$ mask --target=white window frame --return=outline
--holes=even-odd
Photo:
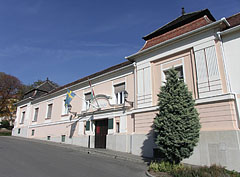
[[[117,104],[124,104],[125,103],[125,99],[124,95],[126,88],[126,82],[122,82],[114,84],[113,89],[114,87],[114,92],[116,103]],[[125,86],[125,90],[124,91],[115,93],[115,86],[120,85],[120,84],[124,84]]]
[[[91,92],[86,92],[85,94],[84,92],[84,96],[85,102],[84,100],[85,103],[85,107],[87,111],[90,107],[91,99],[87,100],[85,99],[87,94],[91,94]]]
[[[90,107],[91,100],[86,100],[85,103],[85,104],[87,111]]]
[[[51,119],[52,117],[53,105],[53,103],[51,102],[47,104],[46,118],[47,119]],[[50,117],[48,117],[49,111],[49,105],[52,105],[52,106],[51,110],[52,108],[51,113]]]
[[[20,124],[23,124],[24,122],[25,117],[26,115],[26,111],[22,111],[21,114],[21,119]]]
[[[34,113],[33,117],[32,122],[37,122],[38,117],[39,113],[39,107],[35,107],[34,109]],[[37,110],[38,108],[38,112],[37,113],[38,113],[36,117],[36,108]]]
[[[183,75],[183,80],[186,84],[185,70],[184,67],[184,63],[176,65],[175,65],[171,67],[165,68],[163,69],[161,64],[162,76],[162,86],[165,85],[166,79],[166,74],[165,76],[166,71],[170,70],[172,67],[175,68],[182,67]]]
[[[120,122],[118,120],[116,123],[116,133],[120,133]]]
[[[182,68],[182,74],[183,72],[182,77],[183,81],[184,79],[184,74],[183,65],[180,65],[172,67],[175,69],[180,68]],[[166,81],[166,72],[167,72],[172,68],[168,68],[163,70],[163,76],[164,74],[163,78],[164,76],[164,81]]]
[[[68,107],[65,106],[65,101],[66,99],[63,100],[62,109],[62,115],[68,115],[69,114],[69,110]]]
[[[124,91],[120,92],[119,92],[115,94],[116,100],[116,104],[124,104],[125,103],[124,92]]]

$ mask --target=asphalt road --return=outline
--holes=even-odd
[[[41,142],[33,142],[20,139],[17,139],[13,137],[0,137],[0,177],[141,177],[145,176],[144,171],[146,170],[146,166],[144,164],[110,158],[96,155],[88,154],[71,149],[51,145]]]

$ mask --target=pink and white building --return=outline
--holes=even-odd
[[[201,129],[200,140],[191,157],[183,161],[187,163],[201,165],[220,164],[228,168],[240,171],[239,163],[240,159],[240,79],[240,59],[240,13],[227,18],[216,20],[206,8],[205,10],[184,14],[171,22],[144,37],[145,44],[138,52],[130,56],[126,57],[127,61],[58,88],[53,88],[48,80],[39,88],[31,91],[23,100],[18,103],[17,114],[13,135],[25,137],[66,143],[93,148],[104,148],[126,152],[147,157],[154,157],[155,151],[153,121],[157,112],[157,95],[165,79],[165,72],[172,67],[176,68],[196,100],[196,106],[200,115]],[[72,107],[71,113],[65,108],[64,103],[67,88],[77,94],[71,102]],[[97,99],[91,103],[90,89],[88,78],[90,79]],[[102,109],[97,109],[98,105]]]

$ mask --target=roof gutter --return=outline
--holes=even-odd
[[[220,35],[224,35],[234,32],[238,30],[240,30],[240,25],[233,27],[229,29],[219,32],[217,33]]]
[[[223,22],[229,27],[230,25],[226,19],[227,18],[222,18],[222,19],[212,23],[199,28],[194,30],[181,35],[176,37],[163,42],[148,48],[142,51],[140,51],[132,55],[125,57],[126,59],[130,61],[134,61],[135,58],[142,55],[146,54],[161,47],[177,40],[179,40],[195,33],[197,33],[203,30],[205,30],[209,28],[211,28],[220,24]]]
[[[18,107],[19,104],[26,103],[29,101],[31,101],[35,99],[31,97],[21,100],[14,104],[15,105],[17,105]]]

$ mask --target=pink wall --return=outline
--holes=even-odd
[[[62,115],[63,106],[63,102],[67,95],[64,94],[42,102],[35,104],[31,106],[30,119],[30,125],[35,126],[35,128],[29,128],[29,137],[31,137],[31,133],[33,129],[35,130],[35,134],[34,138],[41,138],[45,137],[49,135],[54,137],[55,136],[59,136],[63,134],[68,135],[70,131],[70,127],[66,126],[70,123],[65,123],[54,125],[46,125],[53,123],[59,123],[65,120],[69,120],[69,115]],[[102,94],[113,97],[115,96],[114,91],[114,84],[125,82],[126,89],[129,95],[128,98],[129,101],[133,101],[134,95],[134,78],[132,73],[128,75],[121,78],[110,80],[106,82],[103,82],[97,85],[93,84],[93,90],[94,88],[95,95]],[[77,112],[79,115],[83,110],[83,101],[80,97],[75,96],[71,102],[72,108],[72,112]],[[77,95],[84,98],[84,93],[90,92],[90,87],[82,89],[77,90],[73,90]],[[48,104],[53,103],[52,114],[51,119],[46,119],[47,109]],[[37,122],[32,122],[34,115],[34,110],[38,107],[39,109]],[[78,136],[78,127],[78,123],[75,131],[74,136]],[[46,124],[43,126],[38,126],[42,124]],[[127,121],[131,121],[131,119],[127,119]],[[132,127],[127,127],[130,129]]]

